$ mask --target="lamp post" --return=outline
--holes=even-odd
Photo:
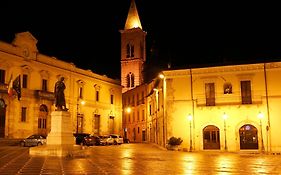
[[[76,133],[78,133],[79,120],[79,116],[80,116],[78,109],[79,111],[79,102],[80,100],[80,104],[83,105],[85,104],[85,101],[83,100],[81,100],[81,102],[79,97],[77,100],[77,110],[76,108],[77,112],[77,118],[76,129]]]
[[[228,117],[224,112],[223,116],[224,124],[224,134],[225,138],[224,140],[225,142],[225,146],[224,144],[225,147],[224,148],[226,152],[228,148],[227,147],[227,142],[226,129],[226,120]]]
[[[189,151],[192,152],[192,148],[193,150],[192,145],[192,129],[191,124],[192,120],[192,116],[190,113],[188,116],[189,123],[189,127],[190,137],[189,135],[190,139],[190,147]]]
[[[130,117],[130,114],[132,110],[131,107],[127,107],[125,110],[125,111],[128,115],[128,119],[126,121],[125,119],[124,128],[125,128],[124,131],[124,139],[126,140],[123,140],[127,143],[130,143],[127,141],[129,141],[127,133],[128,129],[127,126],[128,128],[127,124]],[[126,114],[125,117],[126,119]]]
[[[158,138],[158,117],[159,103],[159,89],[155,88],[153,89],[156,93],[155,99],[156,101],[156,110],[155,114],[156,114],[155,118],[156,128],[156,143],[158,144],[159,139]]]
[[[259,112],[258,117],[260,121],[260,126],[261,140],[261,151],[264,152],[264,144],[263,139],[262,126],[262,120],[264,116],[263,115],[261,112]]]
[[[165,76],[161,73],[160,72],[159,77],[162,81],[163,79],[162,90],[162,107],[163,113],[162,118],[163,116],[162,120],[163,118],[163,127],[162,125],[163,131],[162,131],[163,133],[163,146],[164,148],[166,144],[165,131],[165,113],[164,102],[165,104],[164,97],[164,80]]]

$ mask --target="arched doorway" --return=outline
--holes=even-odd
[[[5,127],[6,111],[6,107],[5,103],[3,99],[0,99],[0,138],[6,137],[5,136]]]
[[[239,130],[240,142],[240,149],[258,149],[258,141],[257,128],[254,126],[249,124],[245,124],[247,125],[243,125]]]
[[[203,130],[203,149],[220,149],[220,133],[219,128],[213,125],[210,125],[206,126]]]
[[[39,110],[38,125],[38,134],[45,135],[43,136],[47,136],[48,132],[47,134],[47,122],[48,110],[46,105],[41,105],[39,109],[40,111]]]

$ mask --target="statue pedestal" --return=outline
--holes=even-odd
[[[75,144],[75,137],[73,136],[72,129],[71,121],[70,117],[70,113],[66,111],[53,111],[51,114],[51,130],[47,137],[47,144],[42,146],[32,147],[30,148],[29,153],[31,155],[53,156],[69,156],[73,155],[74,150],[80,149],[80,146],[76,145]]]

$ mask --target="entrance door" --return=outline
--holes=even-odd
[[[47,136],[48,132],[47,134],[47,122],[48,110],[46,105],[41,105],[40,108],[38,120],[38,134],[42,135]]]
[[[243,126],[239,129],[240,141],[240,149],[258,149],[258,141],[257,128],[252,125],[248,124]]]
[[[146,134],[145,130],[142,130],[142,140],[143,142],[146,141]]]
[[[204,138],[203,143],[204,143],[203,146],[204,149],[220,149],[220,135],[219,128],[215,126],[211,125],[207,126],[203,129],[203,140]]]
[[[5,136],[5,121],[6,111],[6,107],[5,103],[3,99],[0,99],[0,138],[6,137]]]

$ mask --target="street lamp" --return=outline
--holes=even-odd
[[[190,131],[190,148],[189,150],[191,153],[192,149],[192,129],[191,124],[192,120],[192,116],[190,113],[188,116],[189,124],[190,129],[189,127],[190,130],[189,133]]]
[[[124,126],[124,140],[125,138],[124,142],[125,140],[127,144],[129,140],[128,137],[127,133],[128,129],[128,123],[130,120],[130,114],[132,110],[130,106],[129,106],[125,108],[125,113],[126,113],[128,114],[124,116],[125,118],[125,122],[123,122]]]
[[[228,148],[227,147],[227,143],[226,130],[226,120],[228,117],[224,112],[223,116],[224,124],[224,132],[225,140],[224,138],[225,142],[225,147],[224,148],[226,152]]]
[[[131,112],[131,108],[129,107],[127,107],[126,110],[127,113],[130,113]]]
[[[76,129],[76,133],[78,133],[79,119],[80,114],[79,113],[78,108],[79,110],[79,102],[80,100],[80,104],[83,105],[85,104],[85,101],[83,100],[81,100],[81,102],[79,97],[77,100],[77,111],[76,109],[77,113],[77,118]]]
[[[165,77],[163,74],[159,74],[159,78],[162,79],[166,78]]]
[[[264,144],[263,139],[262,126],[262,120],[264,116],[263,115],[261,112],[259,112],[258,117],[260,120],[260,125],[261,139],[261,151],[264,152]]]
[[[156,142],[158,145],[158,140],[159,142],[158,137],[158,117],[159,103],[159,89],[155,88],[152,90],[156,92],[155,101],[156,99],[156,110],[155,115],[156,113],[155,119],[156,129],[155,133],[156,131]]]
[[[162,103],[163,117],[162,115],[163,119],[162,117],[163,121],[163,132],[162,130],[163,134],[163,144],[164,148],[166,144],[165,127],[165,107],[164,109],[165,104],[163,103],[165,103],[164,98],[164,78],[165,78],[164,74],[160,73],[158,76],[162,81],[163,79],[162,94]]]

